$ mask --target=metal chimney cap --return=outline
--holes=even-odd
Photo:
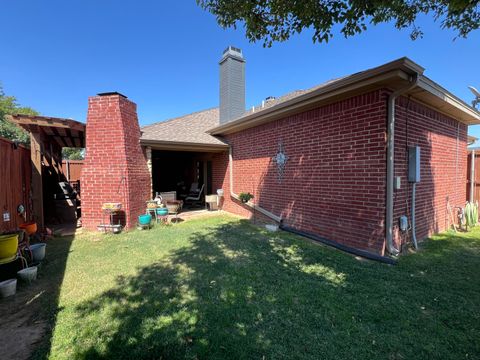
[[[242,54],[242,50],[239,48],[232,46],[228,46],[223,52],[223,54],[225,54],[230,51],[240,53],[238,54]]]
[[[233,46],[229,46],[223,51],[223,55],[221,61],[220,59],[220,64],[224,62],[226,59],[231,58],[243,62],[245,62],[242,51],[241,49]]]
[[[104,92],[102,93],[98,93],[97,96],[111,96],[116,95],[120,96],[124,98],[126,98],[128,97],[118,92]]]

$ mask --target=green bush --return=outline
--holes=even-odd
[[[250,200],[254,198],[254,196],[250,193],[248,192],[246,193],[243,192],[239,194],[239,198],[242,203],[246,203]]]

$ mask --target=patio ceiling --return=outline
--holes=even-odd
[[[74,147],[81,148],[85,147],[85,124],[71,119],[58,118],[42,116],[22,115],[8,115],[7,119],[31,133],[39,133],[57,143],[61,147]]]

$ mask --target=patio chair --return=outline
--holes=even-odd
[[[193,204],[197,204],[202,201],[201,200],[202,195],[204,188],[205,184],[204,186],[203,184],[196,195],[190,195],[186,198],[185,199],[185,203]]]
[[[181,193],[178,197],[185,200],[187,197],[194,196],[198,195],[199,191],[198,184],[199,186],[198,182],[193,182],[190,187],[188,194],[186,193]]]

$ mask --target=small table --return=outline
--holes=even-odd
[[[166,206],[168,209],[168,213],[175,216],[175,222],[179,221],[178,220],[178,214],[181,210],[183,206],[183,200],[169,200],[167,201],[166,202]]]
[[[166,215],[156,215],[156,220],[157,224],[159,222],[164,222],[162,223],[167,224],[168,222],[168,214]]]
[[[114,217],[119,215],[119,214],[121,210],[118,208],[103,208],[102,211],[103,215],[102,216],[102,220],[103,224],[99,225],[98,228],[103,228],[104,233],[105,232],[110,231],[113,233],[119,233],[121,230],[122,225],[121,227],[120,219],[118,220],[118,224],[114,224]],[[105,217],[108,217],[109,221],[109,225],[105,221]]]
[[[152,216],[156,223],[162,222],[166,224],[167,222],[168,224],[168,213],[165,215],[159,215],[157,211],[159,209],[157,208],[147,208],[146,210],[146,214],[148,214]],[[152,215],[153,213],[153,217]]]

